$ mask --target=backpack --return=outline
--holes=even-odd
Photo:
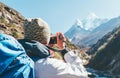
[[[26,54],[24,49],[21,45],[16,39],[11,36],[4,34],[0,34],[0,78],[8,78],[6,77],[13,78],[32,78],[36,77],[34,75],[34,63]]]

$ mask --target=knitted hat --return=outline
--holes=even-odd
[[[48,43],[50,39],[50,29],[47,23],[41,19],[40,18],[38,19],[25,20],[25,22],[24,26],[25,24],[24,29],[25,35],[25,39],[35,40],[40,42],[44,40],[44,41],[48,41],[46,42]]]

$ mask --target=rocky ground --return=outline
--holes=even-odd
[[[7,6],[0,2],[0,30],[2,30],[7,34],[14,36],[16,38],[23,38],[23,34],[24,34],[22,27],[23,27],[23,23],[25,18],[19,13],[15,10]]]

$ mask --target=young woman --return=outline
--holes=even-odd
[[[52,51],[47,47],[45,46],[49,46],[50,47],[55,45],[53,44],[49,44],[50,40],[50,34],[51,34],[48,24],[46,23],[41,19],[33,19],[28,21],[27,21],[25,28],[24,26],[25,34],[25,39],[23,39],[19,41],[23,46],[26,50],[29,56],[35,60],[35,74],[36,78],[86,78],[87,76],[87,72],[83,66],[80,58],[75,55],[74,52],[71,51],[67,53],[63,56],[66,62],[65,62],[61,60],[55,59],[57,58],[50,57],[50,55],[53,55],[53,51]],[[55,41],[58,48],[62,50],[63,49],[65,48],[65,43],[64,41],[66,40],[63,34],[59,32],[56,35],[56,40],[58,41]],[[25,47],[25,45],[31,46],[29,47]],[[41,55],[42,53],[42,57]]]

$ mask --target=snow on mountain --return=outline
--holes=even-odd
[[[90,32],[101,24],[107,21],[106,19],[101,19],[96,15],[94,13],[90,13],[85,19],[81,21],[78,19],[77,19],[70,29],[65,33],[65,37],[66,35],[74,44],[78,44],[78,41],[82,40],[83,38],[87,36]]]
[[[76,26],[81,26],[79,27],[83,28],[83,26],[82,22],[78,19],[77,19],[75,24],[73,25]]]
[[[89,31],[84,29],[83,26],[82,22],[78,19],[77,19],[70,29],[65,33],[65,37],[66,36],[73,41],[77,41],[74,39],[83,39],[81,38],[85,37],[86,33],[87,35]],[[83,36],[83,34],[84,34],[84,35]]]
[[[84,28],[87,30],[90,30],[91,31],[97,27],[101,24],[107,22],[107,19],[102,19],[98,17],[95,13],[89,13],[89,15],[83,20],[82,20]]]
[[[113,18],[107,22],[102,24],[98,27],[96,28],[92,31],[91,32],[88,36],[84,37],[81,41],[80,39],[78,45],[81,45],[81,43],[85,45],[88,44],[86,45],[92,46],[94,44],[106,34],[110,32],[117,27],[120,26],[120,15],[119,17]]]

